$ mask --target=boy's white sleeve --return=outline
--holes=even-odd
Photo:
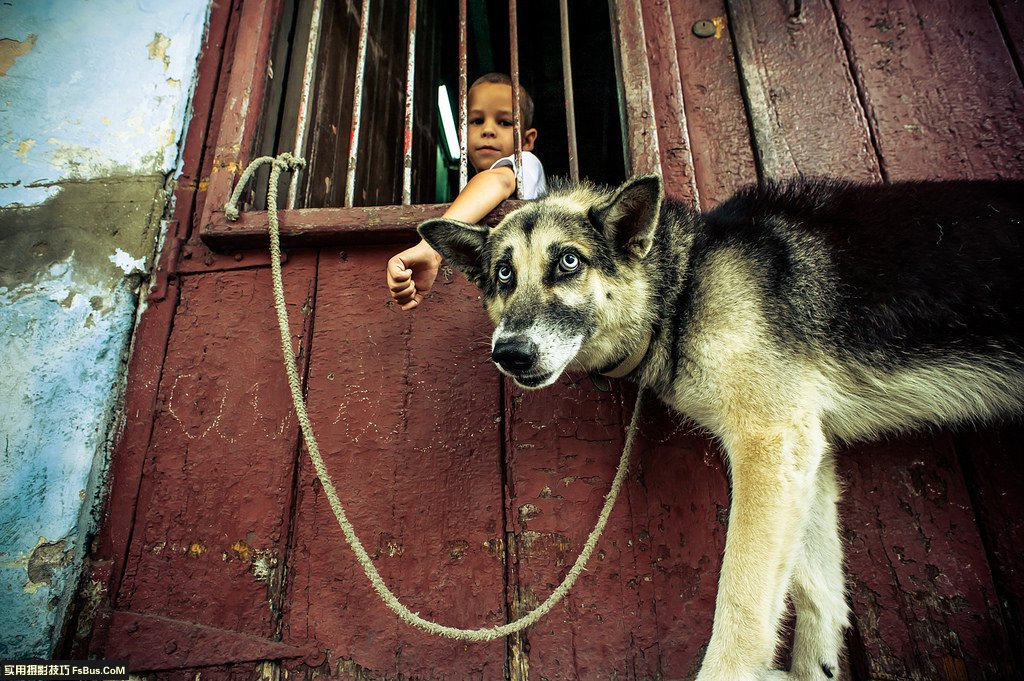
[[[521,198],[525,200],[535,199],[546,192],[546,178],[543,167],[539,159],[531,152],[525,150],[522,154],[523,173],[522,186],[520,193]],[[515,173],[515,154],[496,160],[491,168],[507,166],[512,168]]]

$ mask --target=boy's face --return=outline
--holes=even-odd
[[[489,168],[496,160],[514,154],[512,98],[511,86],[498,83],[482,83],[470,89],[468,100],[468,130],[467,151],[468,159],[475,169],[479,171]],[[532,151],[537,133],[534,127],[522,132],[522,147],[524,151]]]

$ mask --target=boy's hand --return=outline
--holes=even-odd
[[[389,260],[386,271],[387,283],[393,299],[406,311],[419,305],[425,295],[429,293],[436,277],[442,258],[424,239],[418,244],[396,255]],[[480,171],[470,181],[445,212],[443,217],[468,223],[477,223],[515,191],[516,181],[515,175],[511,168],[503,166],[498,168]]]
[[[424,239],[418,244],[392,257],[388,262],[386,270],[387,284],[392,297],[400,306],[403,311],[415,308],[429,292],[437,275],[442,258]]]

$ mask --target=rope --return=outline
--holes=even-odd
[[[638,394],[625,444],[616,473],[596,523],[577,559],[562,582],[543,603],[526,615],[506,624],[490,628],[464,629],[439,624],[422,618],[402,604],[384,582],[356,534],[346,514],[320,453],[306,409],[292,347],[281,275],[280,240],[277,210],[277,186],[281,172],[294,170],[304,165],[304,161],[288,153],[275,157],[260,157],[251,162],[242,175],[224,209],[228,220],[238,219],[237,203],[244,186],[259,165],[272,163],[267,200],[274,301],[281,338],[281,349],[293,403],[311,460],[337,520],[363,571],[384,603],[405,622],[424,631],[440,636],[466,641],[485,641],[508,636],[533,625],[557,605],[573,586],[584,569],[604,529],[626,476],[636,432],[641,403],[642,389]]]

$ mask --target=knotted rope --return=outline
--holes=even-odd
[[[242,174],[224,210],[229,221],[239,217],[237,204],[245,184],[260,165],[271,163],[267,203],[274,302],[280,331],[282,355],[294,406],[311,460],[336,518],[363,571],[384,603],[406,623],[432,634],[465,641],[486,641],[514,634],[539,621],[568,593],[584,569],[604,529],[626,476],[636,432],[641,403],[642,389],[638,394],[625,444],[616,473],[597,521],[577,559],[562,582],[543,603],[526,615],[506,624],[490,628],[464,629],[439,624],[422,618],[402,604],[384,582],[356,534],[346,514],[320,453],[306,408],[292,348],[281,274],[280,240],[277,210],[277,189],[280,173],[304,167],[304,160],[284,152],[277,157],[260,157],[252,161]]]

